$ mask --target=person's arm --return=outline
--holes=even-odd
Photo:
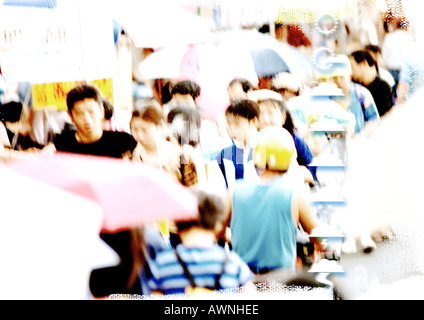
[[[232,211],[232,193],[229,189],[226,194],[227,194],[227,206],[226,219],[223,221],[221,230],[217,235],[217,240],[219,241],[223,241],[227,243],[231,243],[231,233],[230,226]]]
[[[364,127],[359,134],[355,135],[354,138],[358,136],[362,136],[366,138],[368,138],[372,136],[374,132],[378,129],[379,125],[379,121],[375,120],[371,120],[366,122]]]
[[[314,178],[315,171],[311,168],[308,167],[314,157],[312,152],[310,148],[304,139],[294,134],[293,136],[296,148],[297,154],[297,161],[299,166],[303,173],[305,183],[313,184],[315,181],[315,176]]]
[[[40,152],[43,154],[54,154],[57,150],[54,144],[54,143],[51,142],[49,143],[42,149],[41,150]]]
[[[3,144],[0,144],[0,163],[3,162],[16,160],[29,159],[33,159],[35,156],[33,152],[23,151],[19,151],[11,149],[7,147],[4,147]]]
[[[379,126],[380,122],[380,116],[375,102],[369,90],[364,87],[360,87],[362,91],[360,94],[363,96],[363,101],[361,101],[363,109],[365,121],[365,125],[359,134],[355,135],[354,138],[360,136],[368,138],[376,131]]]
[[[298,215],[298,221],[301,225],[303,229],[309,236],[312,234],[313,230],[319,228],[319,222],[314,215],[309,201],[304,193],[300,191],[293,193],[293,209],[294,213]],[[323,252],[327,249],[325,247],[319,238],[313,237],[309,238],[315,249],[313,257],[313,261],[319,261],[321,256],[321,252]]]
[[[11,147],[7,132],[5,125],[1,122],[0,123],[0,162],[10,161],[14,160],[25,159],[29,157],[29,155],[25,152],[11,149]]]
[[[312,184],[315,183],[315,180],[311,172],[307,166],[299,166],[300,169],[303,174],[305,184],[306,183]]]
[[[406,102],[406,99],[407,93],[409,89],[409,85],[408,83],[401,80],[402,81],[399,81],[397,89],[397,106]]]
[[[399,77],[399,81],[396,89],[397,97],[397,105],[404,104],[406,101],[411,82],[411,69],[410,67],[411,63],[409,62],[405,62],[402,66]]]
[[[307,199],[306,195],[301,190],[297,190],[293,192],[292,207],[293,216],[295,223],[300,223],[305,232],[311,234],[313,229],[318,228],[318,222],[313,213],[310,203]]]
[[[4,148],[9,148],[11,147],[9,139],[5,125],[0,120],[0,146]]]

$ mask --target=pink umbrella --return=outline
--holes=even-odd
[[[2,264],[0,276],[0,299],[4,300],[17,299],[27,300],[40,299],[58,300],[65,299],[87,299],[89,277],[92,269],[119,264],[119,256],[100,238],[99,233],[102,221],[102,212],[100,207],[95,203],[86,199],[25,175],[20,174],[0,165],[0,197],[1,201],[0,220],[0,242],[4,244],[0,249]],[[30,260],[31,267],[27,268]]]
[[[5,165],[10,169],[42,181],[95,202],[101,207],[103,212],[102,231],[109,232],[114,232],[165,218],[173,220],[184,220],[197,216],[197,200],[192,192],[166,174],[154,168],[138,163],[105,157],[101,157],[61,153],[57,153],[53,155],[29,160],[21,160]]]

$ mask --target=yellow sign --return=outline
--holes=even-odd
[[[33,92],[33,106],[34,110],[67,110],[66,99],[67,94],[75,85],[86,82],[82,81],[70,81],[68,82],[59,82],[49,83],[33,84],[32,88]],[[113,95],[112,78],[106,79],[100,79],[88,81],[89,84],[93,84],[97,86],[105,97],[110,101],[113,101]]]

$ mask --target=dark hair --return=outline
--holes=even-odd
[[[14,123],[19,121],[21,117],[23,106],[21,102],[18,102],[13,101],[0,105],[0,121],[4,123],[5,122],[9,122]]]
[[[172,87],[171,92],[171,97],[176,94],[178,93],[183,95],[187,94],[191,95],[193,99],[196,99],[199,95],[200,97],[201,90],[200,86],[195,82],[191,80],[185,80],[179,82]]]
[[[381,54],[382,52],[382,50],[380,46],[371,44],[369,44],[364,47],[364,50],[377,54]]]
[[[259,100],[258,103],[264,103],[262,102],[268,103],[272,103],[275,107],[279,109],[282,114],[286,116],[285,122],[282,127],[288,131],[291,135],[293,135],[296,129],[293,119],[289,110],[285,102],[284,101],[280,101],[273,99],[265,99],[263,100]]]
[[[101,92],[97,86],[85,84],[81,84],[76,86],[68,92],[66,100],[67,106],[69,113],[72,113],[72,110],[75,104],[76,103],[85,99],[93,99],[100,105],[98,106],[103,106],[103,100]]]
[[[265,34],[270,33],[270,28],[269,24],[265,24],[261,26],[258,30],[259,33],[263,33]]]
[[[352,52],[350,55],[358,64],[364,62],[365,60],[370,67],[378,65],[376,63],[376,62],[370,53],[366,50],[359,50]]]
[[[178,231],[183,231],[195,226],[203,228],[207,230],[214,230],[217,224],[224,221],[226,217],[226,206],[225,197],[207,191],[196,185],[188,187],[194,193],[197,198],[198,204],[198,216],[196,220],[176,222],[176,224]]]
[[[172,87],[172,83],[170,80],[164,79],[155,79],[153,85],[154,90],[155,90],[160,98],[160,104],[164,104],[168,103],[171,99],[172,98],[171,93]]]
[[[142,108],[133,110],[132,115],[131,121],[135,118],[141,118],[142,120],[154,123],[155,125],[159,125],[162,121],[165,121],[165,117],[164,113],[162,109],[154,105],[149,105]]]
[[[181,131],[173,130],[173,134],[178,141],[179,145],[188,144],[194,147],[198,145],[200,141],[200,137],[199,132],[201,124],[201,116],[200,111],[196,108],[179,106],[170,110],[168,114],[167,119],[168,124],[172,124],[175,118],[181,116],[186,125]]]
[[[104,98],[103,100],[104,114],[104,118],[107,120],[111,119],[114,113],[114,108],[112,104],[108,99]]]
[[[242,90],[246,93],[253,89],[253,85],[249,80],[242,78],[235,78],[229,83],[228,87],[230,87],[236,84],[240,84],[242,86]]]
[[[252,119],[259,118],[260,113],[258,104],[254,101],[246,99],[245,99],[235,101],[226,109],[225,114],[226,116],[229,115],[237,116],[245,118],[249,120],[254,120]]]

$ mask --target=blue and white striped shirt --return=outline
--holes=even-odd
[[[176,247],[176,249],[188,268],[193,277],[197,287],[214,288],[216,276],[221,273],[224,261],[228,253],[228,259],[225,265],[225,268],[220,280],[221,289],[237,288],[245,284],[253,279],[253,275],[246,263],[244,263],[236,253],[231,251],[227,253],[224,248],[218,245],[214,245],[208,248],[200,248],[196,247],[188,248],[181,244]],[[173,249],[169,249],[159,253],[154,261],[149,263],[152,275],[147,282],[148,288],[152,291],[161,291],[165,294],[181,294],[185,292],[185,288],[191,284],[184,274],[183,268],[179,262]]]

